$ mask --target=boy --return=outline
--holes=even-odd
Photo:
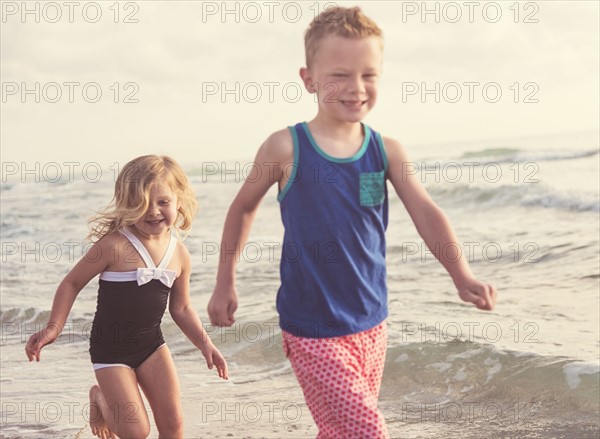
[[[452,277],[461,299],[485,310],[491,310],[497,301],[494,287],[474,279],[465,260],[460,255],[457,240],[445,216],[428,195],[415,176],[402,172],[409,161],[404,149],[397,141],[380,135],[360,122],[375,105],[382,65],[382,34],[380,28],[357,8],[337,8],[323,13],[312,22],[305,36],[307,66],[299,71],[307,91],[318,94],[318,112],[314,120],[273,133],[259,149],[255,163],[257,178],[248,178],[231,205],[224,226],[222,249],[243,248],[259,203],[273,183],[278,182],[280,208],[285,231],[281,263],[281,286],[276,297],[284,346],[318,429],[320,438],[387,438],[388,434],[384,419],[377,407],[386,349],[387,294],[385,260],[385,234],[388,210],[386,179],[391,182],[424,240]],[[237,302],[235,283],[235,262],[238,255],[227,255],[222,251],[216,286],[207,309],[213,325],[228,326],[233,325]]]

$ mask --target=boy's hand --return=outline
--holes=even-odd
[[[459,285],[457,285],[459,297],[464,301],[475,304],[479,309],[486,310],[492,310],[496,304],[497,298],[497,293],[494,286],[481,282],[474,278],[469,278]]]
[[[219,377],[228,380],[228,367],[226,361],[218,349],[214,346],[210,340],[201,351],[206,360],[207,366],[210,370],[215,366],[216,366]]]
[[[59,333],[58,328],[54,325],[48,325],[43,329],[33,334],[29,339],[26,345],[25,350],[27,356],[30,362],[35,359],[38,363],[40,360],[40,355],[41,349],[45,346],[54,342],[58,337]]]
[[[216,287],[208,304],[207,311],[212,325],[217,326],[231,326],[235,321],[234,313],[237,309],[238,304],[237,291],[234,287],[223,289]]]

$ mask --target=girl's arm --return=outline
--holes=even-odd
[[[39,362],[41,349],[46,345],[54,342],[61,333],[74,302],[79,293],[95,276],[104,271],[108,264],[108,254],[110,250],[110,239],[103,238],[94,244],[76,265],[65,277],[59,285],[55,294],[49,320],[45,327],[31,336],[27,342],[25,350],[29,361],[35,360]]]
[[[404,149],[395,139],[385,138],[384,141],[389,163],[388,176],[395,190],[405,206],[419,233],[430,250],[445,268],[451,276],[462,300],[475,304],[479,309],[492,310],[496,302],[496,291],[493,286],[475,279],[472,273],[454,232],[446,216],[431,198],[417,177],[412,173],[408,171],[409,159]]]
[[[182,267],[180,275],[175,281],[170,292],[169,307],[169,311],[174,321],[191,342],[201,351],[206,360],[208,369],[211,369],[216,366],[219,376],[224,379],[228,379],[228,369],[227,364],[224,358],[217,348],[215,347],[204,329],[197,313],[190,303],[189,283],[191,272],[191,265],[189,252],[183,244],[179,244],[179,251],[182,262]]]

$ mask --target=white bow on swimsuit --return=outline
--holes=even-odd
[[[154,279],[158,280],[165,285],[171,288],[177,276],[177,271],[166,269],[173,255],[177,245],[177,239],[171,235],[168,247],[157,268],[154,263],[147,250],[138,238],[126,229],[118,230],[127,238],[137,251],[147,267],[139,268],[135,271],[121,272],[104,272],[100,274],[100,279],[108,281],[129,281],[136,280],[139,287],[147,283]]]

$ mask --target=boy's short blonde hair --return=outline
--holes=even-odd
[[[363,14],[362,10],[358,7],[347,8],[336,6],[325,10],[318,15],[311,23],[305,34],[306,67],[310,67],[317,51],[321,40],[330,35],[334,35],[351,38],[364,38],[373,36],[378,37],[383,45],[383,32],[374,21]]]

